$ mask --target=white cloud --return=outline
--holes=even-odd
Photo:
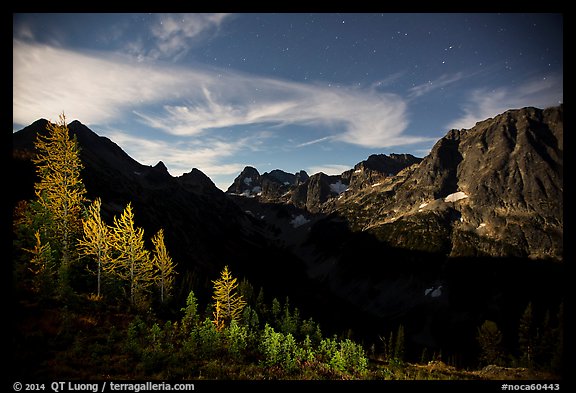
[[[229,14],[206,14],[194,13],[192,14],[162,14],[158,16],[158,21],[151,30],[152,35],[155,41],[155,47],[149,51],[148,56],[155,58],[170,58],[177,59],[184,55],[189,51],[193,39],[208,31],[212,31],[218,28],[222,22],[230,16]]]
[[[303,147],[319,143],[327,141],[331,139],[331,138],[329,135],[328,137],[324,137],[309,141],[302,143],[296,145],[296,147]]]
[[[302,84],[203,67],[185,68],[160,62],[139,62],[134,57],[100,52],[75,52],[62,48],[13,40],[13,123],[25,126],[40,118],[53,119],[63,112],[69,120],[76,119],[111,138],[137,160],[145,165],[153,165],[162,160],[174,176],[198,168],[215,181],[220,188],[227,187],[225,176],[239,173],[246,164],[231,162],[237,153],[262,149],[263,140],[278,135],[278,129],[287,125],[315,125],[320,126],[316,139],[311,133],[312,141],[294,146],[301,147],[313,143],[339,141],[360,146],[381,147],[418,142],[423,139],[402,135],[407,126],[406,105],[400,96],[378,92],[373,89],[362,90],[351,88],[332,89],[327,86]],[[139,122],[169,135],[143,138],[123,132],[105,130],[123,129],[125,124],[135,125]],[[229,139],[216,138],[223,133],[211,133],[213,129],[225,129],[241,125],[265,126],[265,132],[238,135],[227,133]],[[336,165],[313,169],[330,174],[338,174],[350,168]]]
[[[563,84],[561,76],[551,75],[544,78],[533,79],[514,87],[503,87],[490,90],[486,88],[475,89],[470,92],[467,102],[463,106],[464,115],[448,124],[447,128],[454,129],[471,128],[478,122],[493,117],[510,109],[516,109],[529,106],[544,108],[557,105],[563,101]]]
[[[86,124],[100,124],[125,119],[127,112],[135,113],[139,119],[147,125],[174,135],[198,135],[211,129],[241,125],[262,124],[281,126],[291,124],[324,126],[325,133],[316,139],[326,138],[328,132],[332,140],[368,147],[385,147],[421,142],[424,138],[406,136],[402,134],[408,124],[405,101],[398,95],[351,89],[334,89],[324,86],[303,84],[213,69],[199,68],[192,69],[157,63],[152,64],[140,63],[130,58],[102,53],[84,54],[63,49],[25,43],[15,40],[13,44],[13,102],[14,122],[25,125],[41,117],[54,116],[64,111],[69,119],[78,119]],[[151,110],[151,105],[157,105],[160,109]]]
[[[14,33],[13,31],[14,36],[24,40],[31,40],[35,38],[35,35],[33,30],[29,23],[18,21],[19,22],[14,24]]]
[[[428,93],[435,90],[445,87],[453,83],[460,81],[464,76],[463,72],[459,72],[454,74],[444,74],[435,80],[431,80],[427,82],[413,87],[408,90],[409,93],[408,98],[414,98],[419,97]]]
[[[342,89],[332,89],[321,86],[313,86],[290,82],[233,74],[204,80],[200,90],[202,94],[195,97],[193,102],[185,105],[165,105],[163,114],[141,116],[149,125],[160,128],[170,133],[181,135],[194,134],[214,128],[230,127],[238,125],[261,124],[285,125],[292,124],[324,126],[327,131],[332,133],[331,138],[324,136],[313,141],[317,142],[332,139],[367,147],[384,147],[422,142],[425,138],[402,136],[408,122],[405,115],[406,105],[398,95]],[[254,93],[254,84],[259,86],[259,101],[251,99]]]
[[[390,75],[383,79],[372,82],[371,87],[371,88],[375,89],[379,89],[386,88],[392,85],[398,81],[403,77],[404,77],[406,73],[405,71],[401,71]]]
[[[311,175],[322,172],[327,175],[339,175],[348,170],[352,169],[352,167],[346,165],[336,164],[325,164],[327,165],[315,166],[307,168],[306,172]]]
[[[128,108],[139,106],[176,97],[181,83],[175,75],[136,64],[125,58],[82,54],[63,49],[14,41],[13,46],[13,122],[25,125],[39,118],[55,116],[64,111],[69,119],[78,119],[87,124],[105,122],[119,119]]]

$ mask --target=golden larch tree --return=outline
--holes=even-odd
[[[132,305],[136,305],[135,298],[136,292],[144,293],[149,286],[152,285],[155,279],[155,271],[148,251],[145,247],[144,240],[144,229],[134,226],[134,216],[131,204],[129,202],[120,217],[114,217],[114,223],[111,228],[110,239],[111,245],[113,252],[113,257],[110,270],[121,279],[127,281],[130,286],[130,301]]]
[[[242,296],[238,294],[237,289],[238,286],[237,279],[233,277],[228,269],[226,265],[222,271],[219,279],[213,281],[214,285],[214,293],[212,297],[215,302],[214,305],[215,309],[213,322],[220,330],[225,324],[233,320],[239,321],[243,309],[246,304]]]
[[[107,224],[101,219],[101,199],[99,197],[89,206],[86,218],[82,220],[83,226],[83,237],[79,240],[78,245],[80,254],[90,256],[94,258],[97,264],[97,297],[101,297],[101,278],[102,272],[111,268],[110,264],[112,257],[112,253],[110,241],[110,230]]]
[[[54,276],[56,272],[53,265],[54,265],[50,244],[42,241],[39,233],[37,230],[34,234],[36,242],[33,249],[24,249],[32,254],[32,256],[28,269],[33,275],[33,279],[34,289],[40,292],[41,295],[45,295],[51,292],[47,289],[52,286],[54,281]]]
[[[48,122],[46,135],[38,133],[35,145],[37,154],[32,160],[36,166],[36,170],[39,180],[35,185],[35,193],[41,213],[45,217],[40,233],[61,256],[59,271],[60,288],[70,287],[67,278],[76,240],[82,229],[81,216],[84,206],[86,190],[81,178],[81,171],[83,167],[80,157],[80,149],[76,136],[70,137],[64,114],[61,114],[57,124]]]
[[[164,230],[160,229],[152,238],[152,242],[154,247],[153,256],[153,264],[157,272],[157,278],[160,289],[161,299],[162,304],[169,295],[174,282],[176,271],[174,270],[175,266],[172,259],[168,253],[164,241]]]

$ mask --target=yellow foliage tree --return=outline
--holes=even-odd
[[[80,254],[94,257],[97,263],[97,297],[101,297],[101,275],[103,270],[111,269],[109,265],[112,258],[110,241],[109,236],[110,231],[108,226],[102,221],[101,214],[101,199],[97,198],[88,208],[87,217],[82,221],[84,233],[78,244]]]
[[[222,310],[222,305],[219,300],[216,300],[214,308],[213,315],[214,318],[212,322],[213,322],[216,327],[217,330],[219,331],[223,329],[225,325],[224,324],[224,320]]]
[[[219,279],[213,281],[214,285],[214,293],[212,297],[215,301],[214,322],[217,328],[221,329],[225,323],[228,323],[233,320],[239,321],[243,309],[246,304],[241,295],[238,294],[237,290],[237,279],[233,277],[228,269],[228,266],[225,266]]]
[[[165,297],[168,297],[174,282],[174,276],[176,273],[174,269],[174,264],[171,257],[169,255],[164,242],[164,232],[161,228],[152,239],[152,242],[154,246],[153,259],[153,264],[157,272],[157,278],[160,288],[161,298],[161,302],[164,302]]]
[[[86,192],[80,173],[83,167],[80,157],[80,150],[76,137],[70,137],[64,114],[61,114],[58,124],[48,123],[46,135],[39,133],[35,145],[37,152],[36,156],[33,160],[39,180],[35,185],[35,191],[42,214],[45,218],[41,231],[41,235],[46,237],[52,247],[61,253],[59,276],[62,286],[68,287],[67,277],[74,247],[74,242],[82,230],[81,217]]]
[[[143,238],[144,232],[142,228],[135,227],[134,222],[134,216],[131,204],[129,202],[120,217],[114,217],[114,224],[111,229],[110,238],[110,242],[113,252],[113,258],[110,265],[111,271],[121,279],[129,282],[130,288],[130,301],[132,305],[136,305],[135,299],[136,293],[144,293],[149,286],[152,285],[155,279],[155,271],[148,251],[145,247]]]
[[[33,249],[24,249],[32,254],[32,257],[30,261],[29,271],[31,271],[34,277],[34,283],[35,289],[44,295],[50,292],[46,289],[53,284],[55,272],[50,244],[42,242],[39,232],[37,230],[34,234],[36,243]]]

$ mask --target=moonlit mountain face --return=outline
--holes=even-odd
[[[491,119],[486,120],[467,130],[453,130],[435,144],[431,152],[401,184],[386,183],[375,186],[372,195],[379,202],[364,202],[353,195],[342,201],[338,209],[359,229],[385,233],[387,227],[399,226],[403,222],[416,222],[422,217],[449,222],[450,243],[448,251],[450,256],[513,256],[562,260],[563,244],[563,106],[544,110],[529,108],[508,111]],[[378,214],[368,215],[357,214],[363,209],[370,209],[371,204],[379,208]],[[386,241],[401,244],[401,240],[387,237]],[[347,214],[351,208],[356,214]]]
[[[340,175],[315,174],[301,184],[283,183],[282,194],[263,193],[261,177],[255,168],[246,167],[229,189],[229,194],[255,198],[261,201],[273,201],[286,203],[302,209],[307,213],[332,213],[345,218],[353,230],[371,233],[389,244],[403,247],[408,238],[414,244],[407,246],[426,249],[428,242],[417,238],[411,228],[425,222],[439,226],[438,233],[445,232],[443,242],[433,242],[430,246],[439,247],[450,256],[485,256],[502,257],[513,256],[562,261],[563,247],[563,106],[543,110],[531,108],[510,111],[478,123],[472,129],[452,130],[435,144],[430,154],[422,160],[409,155],[373,155]],[[399,236],[399,231],[406,225],[406,236]],[[423,225],[422,232],[431,232]]]

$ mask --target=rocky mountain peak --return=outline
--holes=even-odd
[[[528,256],[532,258],[562,259],[563,205],[563,160],[563,106],[547,109],[527,108],[512,110],[478,123],[469,130],[451,130],[435,144],[428,156],[401,181],[392,179],[371,190],[373,196],[362,196],[349,192],[337,208],[357,228],[371,228],[381,239],[401,246],[399,232],[406,231],[406,236],[417,227],[438,226],[448,237],[444,251],[452,255]],[[365,214],[376,209],[379,214]]]
[[[153,168],[158,171],[166,173],[168,173],[168,170],[164,163],[161,161],[159,161]]]
[[[242,171],[236,178],[233,183],[226,192],[229,193],[249,196],[261,192],[262,187],[261,186],[260,174],[257,169],[251,166],[246,166]]]
[[[418,163],[423,159],[407,154],[393,154],[388,155],[382,154],[374,154],[369,156],[368,159],[359,163],[354,166],[354,170],[349,173],[349,182],[351,189],[359,189],[377,184],[383,181],[385,178],[397,175],[400,171],[409,166]]]
[[[217,188],[210,178],[202,172],[196,168],[194,168],[189,172],[183,174],[177,178],[178,182],[184,187],[196,193],[211,193],[215,192]]]
[[[316,213],[322,210],[322,206],[329,198],[338,196],[347,190],[350,185],[339,175],[327,175],[321,172],[313,175],[304,182],[296,187],[291,193],[290,203],[299,208],[304,209],[312,213]]]
[[[227,190],[227,194],[249,197],[258,197],[263,200],[272,201],[286,201],[288,197],[288,193],[295,187],[309,179],[308,174],[302,170],[294,174],[278,169],[273,170],[260,175],[257,169],[247,165]]]

